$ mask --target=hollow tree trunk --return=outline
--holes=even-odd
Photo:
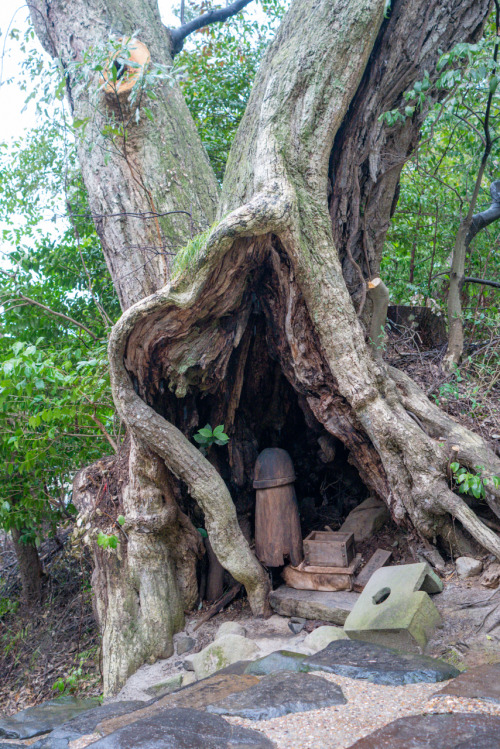
[[[233,347],[237,346],[244,322],[245,286],[257,266],[266,263],[275,269],[276,287],[266,300],[276,322],[282,304],[287,312],[278,336],[289,345],[281,354],[284,371],[292,369],[294,384],[303,391],[316,418],[333,434],[338,434],[338,407],[333,394],[338,392],[345,418],[366,434],[370,449],[378,454],[379,487],[381,474],[389,489],[386,499],[396,520],[408,520],[426,536],[448,535],[451,512],[486,547],[500,555],[499,538],[476,519],[462,499],[450,491],[446,474],[447,450],[420,427],[406,408],[390,375],[372,359],[343,279],[338,254],[334,247],[326,197],[329,159],[334,137],[358,86],[383,19],[384,2],[335,3],[335,14],[326,0],[313,6],[299,1],[293,3],[263,63],[229,158],[219,213],[220,222],[209,236],[202,261],[153,297],[134,306],[115,327],[109,345],[115,400],[125,420],[151,445],[160,446],[168,466],[181,440],[171,425],[157,416],[132,387],[130,376],[141,381],[154,352],[157,370],[163,371],[171,389],[185,392],[187,385],[203,389],[207,377],[193,361],[188,333],[196,321],[198,338],[204,341],[203,357],[222,379]],[[500,469],[500,462],[486,445],[481,446],[491,465]],[[498,513],[497,491],[491,489],[490,505]],[[300,333],[294,327],[294,314],[301,317]],[[175,358],[164,336],[175,342]],[[376,482],[360,468],[368,484]],[[275,301],[280,282],[282,299]]]
[[[474,39],[480,31],[487,12],[487,0],[394,2],[390,21],[383,21],[385,0],[294,0],[261,66],[249,103],[230,155],[217,220],[197,258],[165,286],[128,308],[112,331],[109,348],[113,393],[117,407],[132,436],[133,450],[162,461],[202,509],[214,551],[225,568],[245,586],[254,612],[266,612],[267,577],[242,538],[228,486],[189,440],[198,423],[200,408],[227,416],[234,442],[229,456],[238,454],[238,410],[253,363],[249,357],[257,340],[257,316],[264,315],[268,350],[297,394],[307,420],[342,440],[366,484],[386,500],[396,521],[411,524],[426,537],[449,537],[453,514],[483,546],[500,556],[500,539],[481,523],[447,484],[448,444],[460,445],[459,461],[473,470],[478,461],[500,474],[500,461],[480,438],[461,428],[436,409],[412,383],[393,375],[373,357],[349,293],[358,282],[343,279],[353,261],[371,239],[373,262],[358,263],[365,278],[377,271],[401,164],[415,142],[419,124],[416,119],[391,134],[380,129],[378,115],[394,105],[426,64],[432,71],[439,45],[445,51],[459,38]],[[124,528],[140,549],[141,513],[145,504],[148,529],[157,523],[168,536],[172,521],[158,499],[159,483],[149,470],[145,489],[140,476],[142,461],[132,460],[129,486],[124,499],[130,524]],[[113,690],[149,651],[153,657],[169,650],[169,636],[164,651],[154,644],[152,632],[136,660],[122,651],[119,662],[108,662],[105,690]],[[169,587],[156,590],[145,566],[150,558],[137,552],[125,585],[129,592],[143,575],[156,603]],[[369,240],[359,228],[363,209],[371,211]],[[230,456],[231,485],[241,486],[241,470]],[[487,498],[492,509],[500,515],[499,493],[492,487]],[[192,419],[183,415],[191,404],[194,410]],[[334,176],[330,207],[328,182]]]
[[[23,602],[27,607],[32,608],[36,606],[40,603],[42,590],[41,584],[42,572],[42,567],[36,546],[32,543],[24,543],[21,539],[22,533],[17,529],[13,528],[11,531],[12,538],[20,575],[22,594],[21,592]]]

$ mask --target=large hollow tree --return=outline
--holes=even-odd
[[[172,654],[172,634],[183,625],[183,612],[197,596],[195,563],[200,541],[188,514],[202,511],[212,546],[222,565],[245,586],[254,615],[266,615],[269,582],[240,529],[235,508],[250,503],[253,463],[272,431],[274,443],[296,407],[314,438],[335,438],[343,444],[366,487],[386,501],[396,522],[414,527],[421,536],[456,548],[467,541],[453,521],[500,559],[500,540],[449,487],[450,456],[472,471],[481,464],[487,474],[500,474],[500,461],[490,446],[436,408],[404,373],[387,368],[368,341],[371,297],[366,298],[366,282],[378,275],[384,239],[397,196],[400,170],[417,142],[424,111],[389,130],[378,117],[402,104],[404,91],[427,71],[433,76],[439,55],[460,41],[477,41],[489,12],[489,0],[395,0],[386,19],[386,0],[294,0],[264,58],[230,154],[221,195],[178,87],[162,83],[151,106],[153,117],[135,119],[127,95],[103,90],[97,74],[91,86],[79,82],[74,64],[113,34],[130,35],[137,29],[153,60],[168,66],[183,36],[162,26],[155,0],[33,1],[31,18],[46,49],[66,67],[69,98],[75,118],[92,123],[78,147],[90,205],[124,313],[109,338],[109,353],[114,400],[128,431],[130,448],[116,461],[104,461],[98,470],[109,478],[120,463],[126,539],[118,556],[107,556],[96,547],[95,591],[103,641],[105,694],[115,691],[142,662]],[[190,439],[206,422],[225,425],[231,439],[227,452],[203,456]],[[74,485],[82,513],[91,518],[102,485],[93,471],[79,473]],[[127,121],[126,137],[110,146],[108,122]],[[500,491],[488,483],[487,502],[500,518]],[[167,250],[184,245],[171,269]],[[191,242],[193,227],[212,227]]]

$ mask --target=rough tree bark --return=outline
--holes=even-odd
[[[17,529],[13,528],[11,532],[14,548],[18,565],[21,582],[22,596],[22,601],[27,607],[32,608],[36,606],[40,603],[42,591],[41,581],[43,572],[42,567],[36,546],[32,543],[24,543],[21,539],[22,533]]]
[[[396,522],[409,524],[430,540],[440,536],[453,543],[453,517],[481,544],[500,557],[500,540],[450,488],[447,471],[452,445],[459,445],[459,462],[472,470],[479,463],[493,473],[500,473],[500,460],[479,437],[462,428],[431,404],[413,382],[373,357],[349,290],[360,308],[365,280],[376,275],[402,164],[416,141],[421,115],[390,133],[378,122],[378,115],[399,103],[403,91],[426,69],[433,71],[439,48],[445,51],[459,39],[476,39],[488,12],[488,0],[416,1],[394,0],[390,20],[384,20],[384,0],[294,0],[265,57],[230,154],[216,221],[194,261],[190,252],[179,254],[174,278],[125,310],[110,336],[109,353],[114,400],[131,436],[130,479],[125,494],[128,574],[122,578],[131,634],[125,638],[118,615],[119,594],[108,608],[115,620],[105,630],[110,652],[104,652],[106,693],[115,690],[140,662],[170,652],[170,634],[180,623],[178,602],[170,612],[165,599],[181,586],[170,573],[175,566],[167,541],[181,516],[172,491],[166,496],[161,487],[175,478],[202,510],[213,549],[224,567],[245,585],[254,613],[266,612],[267,578],[240,532],[229,488],[244,488],[252,455],[252,436],[240,413],[264,361],[262,380],[274,377],[274,361],[292,387],[310,430],[329,433],[343,442],[366,485],[386,501]],[[188,439],[207,412],[232,435],[228,459],[217,472]],[[68,55],[68,39],[79,27],[75,16],[68,27],[64,2],[39,3],[44,18],[58,28],[56,49]],[[153,608],[153,619],[168,618],[165,636],[159,644],[137,598]],[[500,517],[500,492],[489,486],[487,502]],[[279,404],[273,394],[268,417],[279,421]],[[126,7],[151,9],[154,0],[135,0]],[[139,539],[146,531],[154,541],[149,553]],[[133,254],[128,235],[117,249]],[[107,220],[97,225],[105,244]],[[139,165],[141,132],[135,135]],[[103,190],[90,178],[87,189]],[[139,655],[126,651],[137,643]],[[160,567],[167,579],[159,584]],[[118,269],[108,260],[113,277]]]
[[[144,117],[136,124],[127,97],[114,92],[94,98],[102,82],[97,75],[86,87],[77,73],[86,56],[98,55],[110,36],[127,38],[140,28],[142,40],[156,63],[171,66],[171,39],[154,0],[134,0],[125,4],[114,0],[94,0],[69,4],[63,1],[36,0],[30,6],[31,17],[40,40],[48,52],[59,59],[66,72],[67,94],[74,118],[88,122],[84,135],[77,144],[88,201],[118,297],[124,310],[164,285],[170,274],[170,260],[177,250],[214,220],[218,197],[218,185],[178,86],[165,84],[156,91],[157,99],[148,102],[154,120]],[[105,693],[114,692],[144,661],[172,654],[172,634],[183,626],[184,610],[191,608],[197,597],[195,557],[202,553],[201,541],[191,522],[178,507],[161,456],[133,434],[123,462],[128,464],[129,480],[115,494],[127,518],[127,544],[122,537],[120,564],[92,542],[95,565],[96,615],[101,626]],[[217,522],[231,537],[235,549],[225,557],[225,567],[238,579],[238,569],[245,568],[242,581],[256,594],[251,597],[255,613],[267,613],[267,577],[254,558],[238,526],[231,497],[224,486],[218,506],[218,517],[211,531],[211,543],[217,552]],[[80,472],[75,479],[75,500],[85,522],[96,519],[95,510],[110,479],[122,483],[113,466],[108,466],[96,484],[94,470]],[[223,483],[216,471],[193,446],[194,458],[203,463],[202,473],[216,485]],[[111,122],[126,125],[126,138],[110,137],[105,128]],[[239,565],[233,570],[233,559],[237,556]]]

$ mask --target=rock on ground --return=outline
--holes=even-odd
[[[314,655],[306,657],[303,662],[311,671],[325,671],[347,677],[367,680],[373,683],[385,685],[400,685],[424,682],[439,682],[458,676],[459,671],[444,661],[417,654],[398,651],[374,644],[360,641],[341,640],[330,643],[325,649]]]
[[[259,655],[259,648],[253,641],[240,635],[234,634],[222,635],[198,653],[188,656],[185,661],[193,667],[197,679],[202,679],[237,661],[244,660],[251,660]]]
[[[194,648],[196,644],[196,640],[192,637],[183,632],[175,634],[173,638],[176,648],[176,652],[178,656],[182,655],[190,651]]]
[[[143,707],[145,703],[137,701],[128,701],[126,702],[118,702],[96,707],[81,714],[52,731],[47,737],[41,739],[31,746],[31,749],[68,749],[70,742],[80,737],[93,733],[97,725],[105,719],[117,718]]]
[[[112,733],[126,725],[129,725],[137,721],[152,717],[177,707],[195,710],[203,710],[206,706],[224,698],[228,695],[245,690],[259,682],[257,677],[250,675],[216,674],[175,693],[162,698],[136,711],[121,717],[104,720],[96,727],[98,732],[105,735]]]
[[[221,624],[218,629],[216,634],[215,639],[219,639],[219,638],[224,636],[233,634],[245,637],[246,633],[244,626],[239,623],[235,621],[226,621]]]
[[[476,576],[480,574],[482,570],[482,562],[473,558],[464,556],[457,558],[455,562],[457,573],[460,578],[464,579]]]
[[[450,713],[407,717],[399,719],[358,741],[349,749],[374,749],[379,746],[388,749],[441,749],[494,749],[500,747],[500,717],[475,713],[476,714]]]
[[[23,710],[13,716],[0,718],[0,738],[26,739],[49,732],[80,714],[98,705],[98,700],[79,700],[72,697],[62,697],[55,700],[51,700],[41,705]]]
[[[273,749],[273,743],[260,733],[252,730],[231,725],[219,716],[191,709],[175,708],[157,715],[142,719],[124,727],[92,744],[95,749],[202,749],[254,749]]]
[[[359,543],[373,537],[378,530],[391,518],[386,504],[383,502],[373,497],[369,497],[350,512],[339,530],[342,532],[354,532],[355,542]]]
[[[497,588],[500,584],[500,563],[496,562],[491,564],[490,564],[483,574],[480,581],[483,586],[491,588]]]
[[[358,593],[342,591],[329,593],[305,590],[296,590],[287,586],[282,586],[270,593],[269,600],[271,606],[280,616],[290,617],[294,616],[309,619],[331,622],[338,625],[343,626],[349,614],[352,610],[359,597]]]
[[[462,673],[436,694],[435,696],[448,695],[465,698],[478,699],[488,702],[496,703],[500,705],[500,663],[495,664],[479,666]]]
[[[270,654],[253,662],[246,666],[245,673],[260,676],[282,672],[305,672],[310,670],[302,664],[306,655],[288,651],[281,650]]]
[[[207,707],[207,711],[224,715],[237,716],[254,720],[266,720],[279,717],[288,714],[309,711],[347,703],[339,686],[320,677],[303,673],[283,672],[266,676],[257,684],[243,692],[231,695]]]
[[[348,639],[347,635],[343,629],[339,627],[329,626],[320,626],[306,636],[302,644],[304,649],[311,654],[322,650],[329,645],[330,642],[343,639]]]

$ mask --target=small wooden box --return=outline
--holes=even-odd
[[[306,565],[324,567],[349,567],[355,556],[354,533],[323,531],[313,531],[308,535],[303,544]]]

